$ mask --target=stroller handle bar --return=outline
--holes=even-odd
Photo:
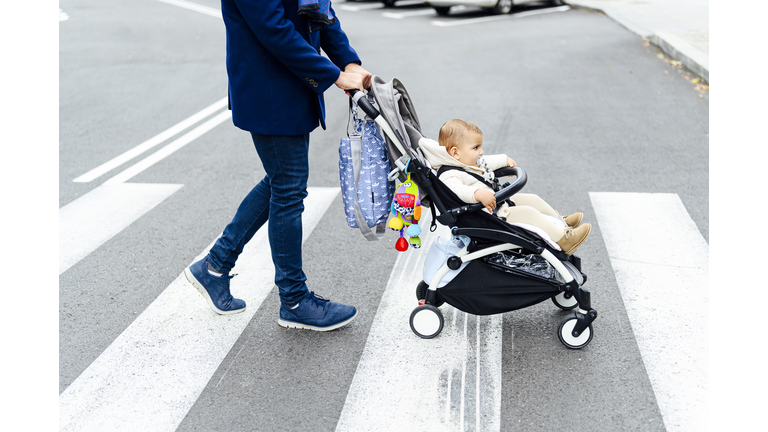
[[[527,174],[521,167],[517,166],[513,167],[504,167],[493,172],[498,177],[515,176],[516,180],[496,193],[495,196],[497,203],[500,203],[522,190],[527,182]],[[477,211],[483,209],[484,205],[481,203],[470,204],[468,211]]]
[[[374,121],[383,135],[387,136],[399,151],[402,156],[395,164],[399,167],[392,171],[393,173],[397,170],[404,171],[407,159],[411,157],[411,152],[407,150],[401,142],[398,136],[380,113],[370,102],[363,92],[356,89],[346,90],[352,100],[358,107],[362,109],[369,118]]]
[[[360,91],[356,89],[347,90],[347,91],[352,99],[352,101],[356,104],[365,112],[367,116],[374,120],[378,117],[380,113],[373,106],[368,100],[365,96],[364,92]]]

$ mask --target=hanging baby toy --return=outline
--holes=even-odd
[[[395,246],[397,250],[402,252],[408,249],[409,243],[413,248],[417,249],[421,247],[421,241],[418,236],[422,233],[418,222],[421,216],[421,200],[418,185],[410,179],[410,172],[405,182],[400,183],[396,189],[393,201],[391,207],[391,213],[396,216],[390,219],[388,226],[392,230],[400,232],[400,237],[397,241]],[[404,233],[410,237],[408,241],[404,238]]]

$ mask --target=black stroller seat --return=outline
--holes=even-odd
[[[444,274],[445,268],[438,270],[432,281],[422,281],[417,288],[417,299],[423,302],[411,314],[411,329],[422,338],[432,338],[441,332],[442,313],[437,308],[445,302],[465,312],[477,315],[488,315],[507,312],[531,306],[549,299],[562,310],[580,309],[562,321],[558,330],[559,340],[569,348],[582,348],[590,342],[593,334],[592,325],[598,314],[591,306],[590,292],[582,286],[588,278],[581,270],[581,260],[576,256],[566,254],[535,233],[507,222],[483,210],[482,204],[466,204],[459,199],[452,190],[443,184],[430,169],[417,163],[412,169],[422,173],[414,177],[426,189],[429,203],[434,212],[433,220],[451,228],[452,237],[464,236],[470,239],[462,251],[446,258],[445,266],[449,272],[461,270],[445,286],[436,286]],[[497,202],[508,198],[521,190],[528,179],[523,168],[515,167],[495,171],[497,176],[515,175],[516,180],[496,194]],[[422,326],[421,320],[430,323]]]

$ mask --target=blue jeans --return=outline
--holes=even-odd
[[[207,259],[214,269],[226,273],[231,270],[245,245],[268,219],[268,235],[275,272],[275,283],[279,290],[281,301],[285,306],[292,306],[309,295],[306,283],[306,277],[302,269],[302,215],[304,208],[303,200],[307,196],[309,135],[289,136],[272,136],[252,134],[254,144],[267,175],[250,191],[240,205],[234,217],[209,252]]]

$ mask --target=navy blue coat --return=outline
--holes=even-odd
[[[325,112],[323,94],[338,78],[341,70],[349,63],[361,61],[351,46],[338,21],[318,32],[312,24],[297,14],[299,0],[222,0],[222,13],[226,28],[227,66],[229,81],[229,95],[234,124],[241,129],[262,135],[299,135],[309,133],[320,125],[325,129]],[[319,53],[322,48],[327,58]]]

